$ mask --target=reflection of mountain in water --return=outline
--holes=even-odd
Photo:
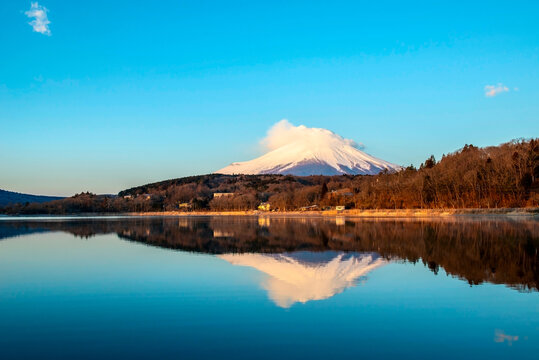
[[[372,270],[386,263],[377,253],[349,253],[329,251],[324,253],[302,252],[275,254],[226,254],[218,256],[235,265],[252,267],[269,275],[262,285],[268,292],[270,298],[279,306],[287,308],[297,302],[304,303],[311,300],[320,300],[329,298],[349,287],[356,285],[359,279]]]
[[[329,251],[354,253],[375,252],[385,259],[401,259],[412,262],[421,262],[436,274],[441,267],[449,274],[465,280],[472,285],[479,284],[485,281],[512,286],[520,290],[537,290],[539,286],[539,218],[475,217],[453,217],[438,219],[377,219],[292,217],[270,216],[260,217],[191,217],[173,218],[161,217],[151,218],[137,217],[110,219],[86,218],[53,221],[40,219],[16,220],[5,219],[0,221],[0,239],[38,231],[64,231],[86,238],[99,234],[115,233],[121,238],[154,246],[213,254],[246,253],[280,254],[300,251],[323,252]]]

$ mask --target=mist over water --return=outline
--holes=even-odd
[[[422,358],[420,352],[441,358],[534,358],[539,347],[538,272],[539,224],[532,218],[520,220],[492,217],[451,218],[436,220],[396,219],[252,217],[69,218],[0,220],[0,344],[4,358],[54,357],[59,358],[107,358],[111,357],[208,358],[223,357],[246,358],[324,358],[333,357]]]

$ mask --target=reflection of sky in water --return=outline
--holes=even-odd
[[[442,269],[437,276],[420,264],[390,263],[368,272],[368,279],[359,286],[353,286],[359,273],[346,259],[360,263],[367,258],[345,255],[334,265],[337,270],[338,286],[332,287],[335,277],[329,276],[324,291],[314,293],[321,301],[307,301],[312,292],[294,296],[294,288],[284,289],[286,309],[276,305],[266,292],[276,290],[266,282],[273,271],[259,270],[252,266],[235,266],[215,256],[173,251],[120,240],[115,234],[81,239],[62,233],[44,233],[0,240],[0,344],[3,358],[41,357],[53,353],[55,358],[102,358],[104,354],[109,357],[154,358],[274,358],[396,357],[403,358],[535,358],[539,347],[539,293],[520,293],[501,285],[487,284],[471,287],[464,281],[447,276]],[[329,265],[340,253],[327,253],[325,259],[306,259],[301,255],[286,255],[293,264],[290,270],[277,271],[279,281],[310,272],[309,267],[314,263]],[[367,264],[377,264],[374,256]]]

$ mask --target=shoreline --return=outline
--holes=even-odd
[[[142,212],[112,213],[82,213],[60,214],[0,214],[0,219],[45,218],[77,218],[88,217],[95,218],[118,217],[169,217],[230,216],[285,217],[323,217],[374,218],[440,218],[463,217],[481,216],[488,217],[522,217],[531,218],[539,220],[539,208],[508,208],[486,209],[474,208],[476,209],[386,209],[370,210],[352,209],[339,211],[335,210],[319,211],[262,211],[258,210],[236,211],[164,211]]]
[[[334,217],[338,216],[349,217],[362,217],[377,218],[388,217],[392,218],[429,217],[474,216],[472,215],[489,216],[514,216],[539,217],[539,208],[500,208],[496,209],[392,209],[366,210],[354,209],[339,211],[335,210],[321,211],[262,211],[258,210],[236,211],[191,211],[187,212],[177,211],[149,212],[140,212],[128,213],[125,215],[134,216],[170,216],[174,217],[205,216],[301,216]]]

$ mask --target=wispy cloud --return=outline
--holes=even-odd
[[[504,92],[506,92],[510,91],[509,88],[501,83],[496,84],[498,85],[486,85],[484,88],[486,97],[493,97],[498,95]]]
[[[51,32],[49,28],[50,21],[48,19],[47,15],[48,9],[40,5],[36,2],[32,2],[30,10],[26,11],[25,15],[30,18],[33,18],[33,20],[29,22],[35,32],[50,36]]]

